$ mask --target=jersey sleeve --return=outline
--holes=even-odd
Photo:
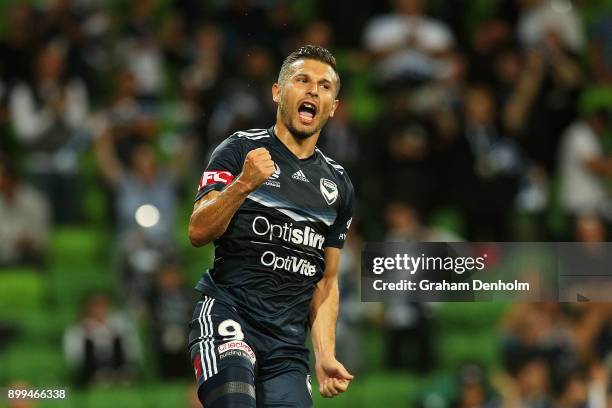
[[[195,199],[196,202],[212,190],[221,191],[228,185],[238,176],[242,169],[242,164],[244,160],[244,149],[240,139],[231,136],[216,147],[212,154],[209,162],[200,179]]]
[[[324,246],[327,247],[334,247],[342,249],[350,227],[352,219],[354,195],[354,190],[352,184],[348,180],[345,196],[342,204],[338,211],[338,214],[327,235]]]

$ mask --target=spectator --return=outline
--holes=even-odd
[[[590,405],[588,399],[589,388],[588,383],[588,375],[585,369],[578,368],[574,368],[562,373],[559,373],[558,378],[554,379],[552,384],[554,400],[554,407],[559,408],[588,408],[596,405]]]
[[[607,303],[587,303],[586,304],[580,303],[572,304],[569,309],[568,313],[572,319],[574,335],[576,342],[576,348],[582,363],[590,367],[599,367],[607,363],[612,355],[612,307]]]
[[[554,163],[560,135],[576,115],[576,102],[584,80],[582,70],[575,55],[570,52],[567,45],[556,31],[551,31],[545,37],[539,47],[526,49],[524,56],[524,66],[520,75],[502,109],[504,129],[508,135],[517,138],[524,151],[536,164],[544,166],[547,171],[553,171]]]
[[[31,186],[22,182],[14,165],[0,157],[0,220],[0,266],[17,265],[42,265],[46,257],[48,238],[50,227],[50,210],[48,201],[45,196]]]
[[[158,242],[170,243],[174,241],[175,227],[175,214],[177,206],[177,192],[176,175],[170,169],[159,166],[155,151],[150,144],[144,144],[136,145],[131,152],[130,163],[128,167],[124,166],[118,158],[113,148],[110,133],[106,132],[97,141],[96,150],[102,174],[109,185],[115,192],[115,198],[114,207],[116,215],[118,236],[124,238],[133,232],[140,232]],[[144,219],[139,217],[139,211],[143,212],[141,216],[149,214],[151,218]]]
[[[225,40],[223,34],[218,26],[212,23],[208,23],[198,28],[192,40],[190,56],[190,63],[180,72],[181,82],[185,96],[192,100],[192,105],[197,113],[195,123],[195,130],[199,135],[199,141],[198,152],[199,156],[204,156],[212,146],[208,145],[208,141],[206,137],[212,113],[222,97],[222,81],[226,74],[225,71],[226,65],[223,51],[225,47]]]
[[[410,113],[408,105],[408,94],[404,92],[395,92],[389,96],[390,102],[384,114],[375,125],[370,135],[376,135],[376,143],[371,143],[375,154],[376,163],[372,171],[377,175],[378,180],[382,180],[383,194],[393,200],[406,202],[420,209],[428,208],[434,195],[436,175],[432,161],[432,137],[430,129],[427,123],[419,117]]]
[[[608,86],[612,85],[612,11],[607,9],[607,12],[600,16],[593,25],[592,30],[592,39],[589,44],[591,66],[596,82],[609,85]]]
[[[157,123],[154,119],[154,110],[152,106],[138,99],[137,85],[135,75],[128,70],[123,70],[116,75],[116,85],[112,102],[96,117],[95,126],[95,135],[106,135],[101,139],[104,143],[108,142],[108,147],[121,163],[125,167],[129,167],[133,150],[138,146],[144,143],[155,143],[157,134]],[[95,147],[99,148],[100,140],[96,140]]]
[[[130,321],[119,313],[112,313],[112,302],[106,294],[100,293],[93,293],[86,298],[78,321],[66,329],[63,340],[65,358],[75,377],[75,382],[81,386],[100,384],[130,382],[136,377],[141,356],[141,347],[134,327]]]
[[[476,364],[464,364],[459,370],[458,377],[459,391],[458,396],[455,401],[451,403],[451,408],[501,408],[501,403],[494,396],[491,388],[488,383],[486,374],[482,367]]]
[[[170,14],[164,19],[160,41],[163,51],[163,56],[171,73],[176,74],[182,70],[188,64],[190,39],[187,36],[183,19],[179,14]],[[173,76],[173,83],[177,79]]]
[[[582,214],[575,217],[574,232],[574,238],[576,242],[591,243],[600,243],[606,241],[606,228],[600,217],[596,215]]]
[[[273,60],[269,51],[263,48],[253,47],[243,54],[242,69],[241,75],[228,80],[221,100],[211,114],[210,123],[208,131],[208,146],[215,146],[236,130],[254,128],[267,128],[272,122],[275,116],[275,107],[270,95],[270,84],[276,81],[271,70]]]
[[[502,321],[502,356],[506,370],[517,377],[517,381],[525,381],[524,387],[532,386],[531,381],[543,374],[542,370],[551,370],[555,371],[577,362],[576,344],[568,321],[559,303],[524,303],[514,305],[509,311]],[[542,378],[537,378],[538,393],[548,392],[543,389]],[[546,373],[547,388],[549,379]]]
[[[68,77],[77,77],[84,81],[90,90],[96,85],[94,75],[91,55],[87,55],[91,46],[87,29],[85,10],[77,6],[77,2],[73,0],[50,0],[40,6],[41,16],[37,21],[39,34],[44,40],[59,43],[64,47],[65,70]]]
[[[363,245],[363,239],[360,234],[357,220],[353,219],[350,232],[340,257],[339,276],[340,310],[337,326],[337,343],[344,345],[337,350],[338,358],[342,360],[350,372],[360,372],[364,367],[365,360],[363,353],[358,352],[363,348],[361,328],[367,317],[368,312],[372,313],[377,308],[371,304],[367,306],[360,301],[360,276],[361,272],[360,257]]]
[[[323,20],[316,20],[311,22],[306,26],[301,34],[301,38],[297,47],[310,44],[322,46],[327,49],[333,49],[334,37],[333,30],[330,24]]]
[[[563,43],[567,45],[572,52],[577,53],[581,51],[585,45],[585,36],[581,18],[577,12],[576,7],[573,7],[571,2],[558,2],[550,0],[519,0],[522,10],[518,23],[517,30],[517,35],[523,46],[527,48],[534,47],[539,47],[552,32],[557,33]]]
[[[606,156],[603,149],[602,138],[609,126],[608,110],[609,108],[592,98],[597,96],[596,91],[592,91],[583,95],[584,114],[583,118],[575,122],[565,131],[560,148],[559,161],[559,172],[561,179],[561,202],[566,212],[574,217],[584,213],[602,216],[612,222],[612,210],[609,193],[605,182],[606,178],[612,177],[612,156]]]
[[[176,243],[175,239],[178,192],[177,176],[178,170],[160,166],[155,151],[150,144],[135,145],[132,149],[129,166],[124,166],[119,159],[112,145],[112,134],[107,130],[96,141],[96,151],[102,174],[113,193],[113,207],[116,221],[117,247],[119,249],[123,289],[128,299],[130,308],[137,312],[145,305],[146,294],[150,291],[153,273],[159,268],[161,260],[168,254],[175,250]]]
[[[445,59],[454,48],[454,38],[449,28],[442,22],[426,16],[424,12],[427,0],[392,0],[393,11],[389,14],[373,17],[367,24],[364,31],[364,46],[373,55],[376,62],[376,70],[381,84],[421,81],[444,77],[446,73]]]
[[[78,163],[79,154],[85,144],[85,130],[88,111],[88,98],[85,86],[81,78],[65,78],[65,56],[61,47],[57,44],[52,43],[45,46],[37,55],[36,75],[33,84],[22,82],[13,88],[9,98],[11,118],[15,129],[16,137],[28,151],[27,169],[35,185],[48,196],[52,204],[54,219],[59,222],[70,222],[79,221],[81,217],[81,199]]]
[[[602,280],[601,276],[606,276],[609,270],[609,266],[612,262],[612,255],[605,244],[606,238],[606,227],[601,217],[593,214],[579,214],[574,219],[574,235],[572,239],[582,244],[568,246],[558,257],[558,263],[564,272],[579,273],[573,277],[565,278],[562,286],[565,293],[561,295],[561,299],[573,301],[577,298],[598,299],[605,299],[605,294],[610,290],[610,285]]]
[[[470,79],[474,82],[485,83],[489,85],[493,85],[495,81],[494,74],[495,71],[494,66],[497,55],[511,44],[511,28],[506,21],[499,19],[492,19],[477,26],[474,33],[472,43],[472,49],[469,56],[470,66]]]
[[[10,88],[16,83],[30,80],[32,76],[33,60],[33,54],[32,50],[37,46],[37,41],[36,30],[24,30],[23,27],[32,27],[34,24],[34,16],[30,4],[15,3],[9,7],[7,14],[7,26],[5,36],[0,41],[0,76],[7,84]]]
[[[334,117],[330,119],[322,132],[317,146],[322,150],[325,155],[332,157],[345,168],[350,175],[353,183],[358,191],[361,180],[360,174],[363,170],[360,166],[360,160],[363,156],[361,149],[360,133],[352,124],[350,113],[350,101],[345,100],[338,107],[335,112]]]
[[[505,386],[501,391],[503,401],[502,406],[506,407],[543,408],[553,408],[550,396],[550,367],[545,359],[534,357],[520,362],[512,376],[512,380],[506,383]]]
[[[505,109],[507,102],[512,95],[515,87],[524,72],[525,61],[521,53],[513,47],[509,46],[501,49],[495,55],[492,67],[493,73],[492,85],[495,92],[495,98],[502,110],[502,122],[507,130],[509,130],[505,121]]]
[[[397,201],[391,201],[387,206],[385,210],[385,215],[387,226],[387,233],[385,241],[390,242],[407,242],[411,241],[434,242],[450,242],[461,241],[460,237],[450,231],[436,227],[430,227],[423,225],[420,214],[416,208],[408,204]]]
[[[165,379],[184,377],[191,374],[189,360],[184,352],[188,344],[188,335],[187,328],[191,315],[191,307],[190,290],[185,283],[181,267],[177,262],[171,262],[165,261],[155,276],[155,283],[149,297],[150,313],[150,319],[154,341],[155,355],[157,359],[161,376]]]
[[[426,303],[411,302],[394,297],[391,301],[386,304],[384,314],[385,336],[385,350],[384,359],[386,367],[393,370],[402,369],[414,369],[421,373],[426,373],[435,368],[437,362],[435,336],[435,322],[430,305]],[[400,202],[390,202],[384,211],[387,224],[387,234],[384,241],[391,242],[426,241],[456,241],[457,237],[453,234],[440,229],[425,227],[421,222],[417,211],[408,204]],[[414,352],[415,347],[419,352]]]
[[[157,30],[154,19],[156,3],[151,0],[137,0],[130,3],[130,14],[125,29],[125,33],[120,39],[118,50],[121,59],[135,77],[138,97],[154,103],[160,96],[164,85],[163,81],[164,65],[163,52],[155,34]]]
[[[454,150],[453,164],[449,165],[449,175],[451,187],[450,195],[461,204],[466,216],[469,238],[475,240],[503,241],[509,234],[509,214],[514,207],[514,203],[518,190],[519,180],[525,171],[526,163],[515,143],[501,132],[498,125],[497,107],[489,88],[474,86],[467,91],[464,112],[464,136],[457,141]]]

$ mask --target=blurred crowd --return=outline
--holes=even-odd
[[[351,1],[221,0],[48,0],[2,3],[0,47],[0,265],[46,265],[49,239],[54,227],[71,224],[92,225],[96,221],[87,200],[94,193],[104,226],[112,229],[121,277],[121,300],[132,312],[150,314],[160,370],[169,377],[189,371],[174,364],[184,349],[185,335],[182,324],[190,319],[190,283],[184,280],[178,233],[180,207],[191,200],[211,149],[235,130],[271,127],[276,114],[270,91],[283,57],[302,44],[319,44],[335,52],[343,84],[340,108],[324,129],[318,146],[347,169],[354,183],[358,201],[352,237],[343,254],[343,315],[338,332],[350,332],[374,314],[359,304],[359,251],[363,240],[607,241],[612,223],[612,142],[612,7],[606,1],[568,0],[428,0]],[[612,344],[607,306],[566,311],[552,306],[526,306],[548,322],[548,333],[529,333],[545,327],[535,322],[531,328],[509,321],[506,353],[517,353],[526,347],[546,348],[557,331],[565,331],[573,346],[575,364],[559,384],[552,374],[560,360],[538,352],[513,361],[518,367],[507,367],[514,395],[524,407],[581,407],[576,396],[589,394],[608,374],[605,357]],[[66,358],[82,383],[94,382],[113,373],[124,380],[133,377],[142,352],[128,320],[113,316],[110,298],[101,292],[85,298],[81,317],[65,334]],[[402,339],[416,338],[422,359],[414,368],[425,371],[435,368],[431,312],[426,305],[390,305],[381,312],[394,350],[403,349]],[[479,401],[467,378],[465,396],[455,406],[462,408],[492,406]],[[589,319],[599,319],[598,356],[584,354],[594,337]],[[401,361],[389,356],[388,367],[403,368]],[[348,334],[346,350],[359,348]]]
[[[511,307],[504,317],[501,326],[502,340],[501,349],[504,371],[490,375],[481,365],[473,362],[465,364],[458,369],[452,391],[446,395],[447,401],[441,404],[445,396],[434,391],[427,393],[417,405],[422,408],[432,407],[477,408],[602,408],[612,406],[612,397],[610,390],[610,341],[611,309],[609,304],[595,304],[523,303]]]

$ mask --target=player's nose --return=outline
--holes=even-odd
[[[307,95],[312,96],[318,96],[318,84],[314,83],[311,83],[308,88],[307,91]]]

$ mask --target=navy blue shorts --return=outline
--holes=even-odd
[[[189,349],[197,380],[199,398],[205,408],[231,407],[312,407],[310,376],[308,365],[308,349],[303,346],[288,343],[253,327],[248,320],[243,318],[234,307],[214,298],[203,296],[202,300],[197,303],[190,325]]]

